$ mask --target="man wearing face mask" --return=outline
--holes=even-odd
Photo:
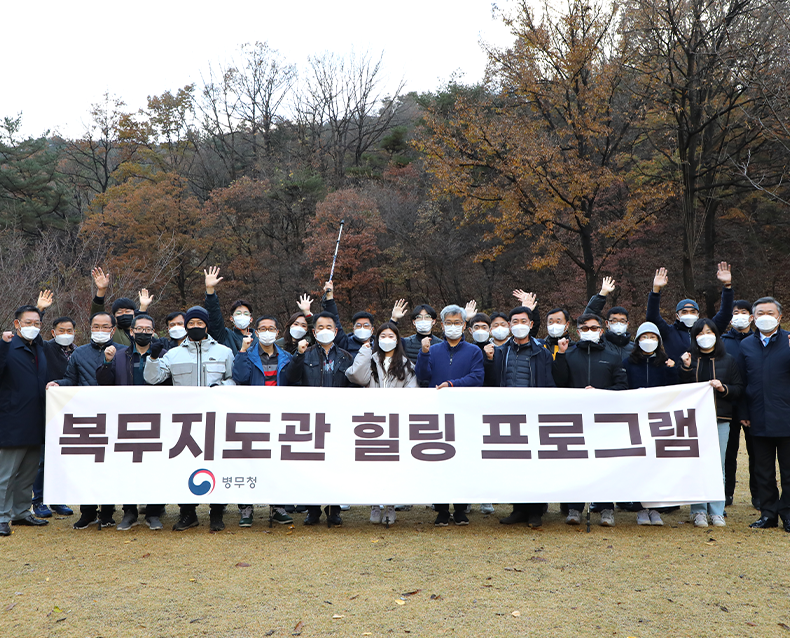
[[[40,450],[44,440],[45,414],[45,391],[47,371],[47,364],[40,335],[41,317],[40,311],[35,306],[22,306],[16,310],[14,322],[15,333],[4,331],[0,345],[0,403],[3,407],[0,429],[0,536],[11,536],[11,525],[41,526],[46,525],[48,521],[37,518],[30,511],[33,484],[39,463]]]
[[[634,349],[634,345],[631,339],[631,335],[628,331],[628,311],[619,305],[610,309],[606,315],[606,330],[602,338],[605,346],[616,353],[622,359],[626,359]],[[584,310],[584,314],[593,314],[604,316],[603,310],[608,296],[616,289],[615,280],[610,277],[604,277],[600,292],[592,297]]]
[[[732,505],[736,482],[737,460],[742,430],[748,455],[749,479],[749,486],[752,504],[755,509],[760,510],[760,505],[754,468],[754,460],[752,438],[750,428],[742,428],[738,403],[732,406],[733,412],[725,460],[725,505]],[[740,351],[740,346],[742,341],[753,334],[752,323],[752,306],[747,300],[736,300],[733,305],[733,314],[730,324],[732,329],[722,335],[722,341],[728,353],[737,361]],[[741,369],[741,378],[745,376],[745,371]]]
[[[402,342],[405,354],[412,364],[415,365],[420,350],[422,346],[422,340],[430,336],[432,346],[441,343],[441,339],[432,334],[432,331],[437,319],[437,313],[432,307],[426,304],[422,304],[415,307],[411,314],[411,319],[416,332],[412,335],[408,337],[402,338]],[[427,387],[427,382],[418,382],[421,387]]]
[[[168,339],[165,339],[166,343],[165,348],[167,350],[179,346],[186,339],[185,314],[182,310],[169,313],[165,319],[168,332]]]
[[[750,337],[742,340],[738,361],[739,369],[744,370],[745,400],[741,402],[739,411],[742,425],[751,428],[757,484],[762,516],[749,526],[753,528],[765,528],[776,527],[781,516],[784,531],[790,532],[790,333],[780,328],[782,305],[772,297],[763,297],[754,302],[752,313],[757,331]],[[781,496],[777,488],[776,475],[776,463],[780,468]]]
[[[543,346],[551,353],[555,360],[560,350],[559,345],[561,341],[565,341],[571,349],[575,344],[569,338],[568,327],[569,329],[570,316],[568,312],[561,308],[555,308],[550,310],[547,316],[547,338],[542,341]]]
[[[473,343],[482,349],[491,342],[491,334],[490,330],[491,324],[491,320],[487,314],[483,313],[477,313],[467,322],[468,326],[468,331]]]
[[[131,299],[125,297],[114,300],[111,312],[116,321],[116,330],[113,339],[116,344],[131,346],[132,340],[129,331],[132,320],[137,312],[137,307]],[[101,268],[95,267],[91,272],[97,291],[91,305],[91,316],[105,311],[105,300],[110,281],[110,272],[105,273]],[[138,294],[140,304],[139,313],[146,313],[148,308],[153,301],[153,297],[149,294],[147,289],[142,289]]]
[[[205,308],[209,315],[208,328],[208,333],[220,344],[230,348],[234,356],[239,352],[244,338],[252,335],[250,328],[252,317],[251,304],[241,299],[234,301],[231,307],[231,319],[233,323],[233,328],[227,328],[222,314],[218,297],[215,291],[216,286],[225,278],[219,276],[220,267],[210,267],[208,271],[204,270],[206,295],[205,296]]]
[[[656,271],[653,283],[653,290],[649,294],[646,315],[646,321],[653,323],[659,328],[666,352],[676,363],[680,363],[681,356],[690,349],[690,339],[689,335],[691,328],[700,317],[699,307],[696,301],[689,299],[682,300],[676,306],[676,321],[672,324],[668,324],[660,315],[661,290],[668,284],[668,271],[662,267]],[[717,278],[723,285],[719,312],[711,319],[723,335],[732,316],[734,294],[732,288],[732,277],[730,265],[726,262],[719,262],[717,269]]]
[[[304,339],[300,341],[296,352],[281,374],[289,386],[322,387],[349,387],[351,383],[346,375],[346,371],[353,363],[353,357],[346,351],[336,345],[337,327],[335,315],[330,312],[324,311],[315,316],[314,329],[316,344],[308,347],[308,342]],[[324,508],[329,526],[341,526],[340,505],[331,505]],[[321,505],[307,505],[308,512],[304,525],[316,525],[321,519]]]
[[[334,316],[337,329],[335,344],[354,358],[363,345],[369,342],[372,335],[375,318],[371,313],[364,311],[357,312],[352,318],[353,331],[351,335],[346,334],[339,317],[339,311],[333,295],[333,281],[327,281],[324,286],[325,296],[323,303],[323,309]],[[397,313],[399,307],[397,303],[392,313]]]
[[[463,340],[464,327],[466,323],[466,311],[458,305],[448,305],[440,313],[446,341],[431,346],[431,339],[427,337],[423,339],[415,370],[418,380],[427,381],[430,387],[441,389],[457,387],[478,387],[483,385],[484,379],[483,357],[481,349]],[[437,512],[435,526],[448,526],[451,517],[448,504],[435,504],[434,508]],[[467,505],[455,503],[452,517],[456,525],[468,525],[469,520],[465,512]]]
[[[558,387],[617,390],[628,389],[627,375],[622,366],[622,362],[613,351],[607,350],[601,341],[604,323],[603,318],[597,315],[583,314],[577,320],[577,328],[580,338],[575,348],[568,348],[568,339],[561,339],[558,344],[559,350],[553,365],[553,377]],[[567,506],[568,514],[565,524],[574,525],[580,524],[584,503],[569,503],[562,506]],[[614,503],[597,503],[598,507],[601,511],[601,526],[614,527]]]
[[[113,338],[115,331],[115,317],[109,313],[103,311],[97,313],[90,318],[91,342],[76,348],[71,355],[63,377],[47,384],[47,388],[55,386],[97,386],[96,370],[101,366],[104,360],[104,349],[114,345]],[[114,526],[115,522],[113,518],[114,505],[110,504],[101,505],[101,510],[97,517],[97,505],[81,505],[80,509],[81,515],[79,520],[73,525],[74,529],[81,530],[98,523],[101,527]]]
[[[164,345],[162,341],[155,342],[150,348],[148,360],[142,372],[146,383],[153,385],[160,384],[171,378],[174,386],[212,387],[222,385],[236,385],[232,378],[234,356],[231,349],[219,343],[208,334],[209,314],[203,307],[193,306],[185,312],[187,337],[180,346],[171,349],[163,354]],[[173,531],[183,531],[199,524],[195,504],[180,504],[180,518],[173,527]],[[225,527],[223,520],[224,504],[210,504],[210,532],[222,531]]]
[[[511,310],[509,315],[512,338],[502,345],[497,347],[493,343],[485,346],[484,354],[485,386],[518,388],[531,387],[555,387],[552,371],[553,360],[549,352],[536,340],[530,336],[533,323],[533,313],[528,307],[520,306]],[[525,522],[531,527],[536,528],[542,526],[542,516],[546,503],[514,503],[512,512],[508,517],[501,519],[499,523],[508,525]]]
[[[144,371],[155,335],[153,318],[145,314],[140,314],[134,317],[131,327],[130,334],[133,340],[133,345],[128,347],[111,345],[104,349],[104,360],[95,373],[99,386],[145,386]],[[136,504],[123,504],[123,519],[116,529],[120,531],[127,531],[138,524],[138,508]],[[165,504],[148,505],[146,509],[145,523],[154,531],[162,529],[161,516]]]
[[[491,343],[497,347],[505,344],[511,336],[510,329],[510,323],[507,315],[501,312],[495,312],[490,315],[490,327]]]

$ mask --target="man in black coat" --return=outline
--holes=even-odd
[[[40,311],[35,306],[21,306],[15,313],[14,327],[16,334],[4,331],[0,345],[0,441],[0,536],[11,536],[10,524],[37,526],[46,525],[48,521],[36,518],[30,510],[32,502],[32,488],[39,464],[40,449],[44,439],[45,415],[45,393],[47,373],[47,364],[40,335],[41,321]]]

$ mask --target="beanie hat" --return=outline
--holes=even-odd
[[[660,342],[661,340],[660,332],[658,328],[654,323],[650,322],[643,322],[639,327],[636,334],[636,339],[638,342],[640,335],[647,333],[653,333],[657,335]]]
[[[207,311],[203,307],[199,306],[193,306],[186,311],[185,321],[185,325],[188,324],[191,319],[199,319],[203,321],[207,326],[209,322],[209,316]]]
[[[683,308],[692,307],[699,313],[699,308],[698,304],[694,300],[688,299],[684,299],[677,304],[676,308],[676,312],[680,312]]]

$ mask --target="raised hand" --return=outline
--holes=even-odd
[[[240,349],[240,352],[247,352],[248,348],[252,345],[253,339],[251,335],[250,335],[243,337],[242,345]]]
[[[426,337],[421,340],[421,346],[422,352],[427,353],[429,352],[431,345],[431,337]]]
[[[314,300],[307,294],[301,295],[297,304],[297,307],[307,316],[311,316],[311,305]]]
[[[530,310],[534,310],[537,304],[537,300],[535,294],[530,292],[526,292],[520,289],[518,289],[513,291],[513,296],[517,298],[521,303],[521,305],[526,307],[530,309]]]
[[[148,293],[148,289],[143,288],[139,291],[138,295],[140,311],[142,312],[146,312],[149,306],[153,303],[154,297]]]
[[[97,289],[96,296],[100,297],[104,297],[110,283],[110,273],[108,270],[106,275],[100,267],[95,267],[90,271]]]
[[[730,287],[732,283],[732,277],[731,266],[726,262],[720,262],[717,267],[717,279],[726,287]]]
[[[471,300],[466,304],[465,309],[466,317],[467,321],[471,319],[477,312],[477,305],[475,300]]]
[[[42,312],[53,304],[54,296],[51,290],[40,291],[36,305],[37,309]]]
[[[406,315],[408,303],[404,299],[400,299],[394,304],[391,315],[392,320],[396,322],[403,318]]]
[[[111,345],[104,349],[104,357],[106,362],[111,362],[116,354],[116,347]]]
[[[304,353],[308,347],[308,343],[307,340],[303,339],[298,342],[298,350],[299,354],[304,354]]]
[[[327,300],[332,299],[333,299],[333,295],[334,285],[332,280],[326,282],[323,289]]]
[[[690,352],[685,352],[681,357],[681,361],[683,365],[684,368],[690,368],[691,364],[691,356]]]
[[[215,266],[216,267],[209,267],[208,271],[204,270],[205,282],[206,294],[214,294],[214,290],[217,284],[225,278],[223,277],[219,277],[220,268]]]
[[[495,346],[493,344],[489,343],[483,348],[485,353],[488,360],[493,360],[494,356],[494,350]]]
[[[663,287],[665,287],[668,283],[668,273],[666,269],[662,267],[657,270],[654,277],[653,284],[653,293],[659,293]]]
[[[599,294],[602,296],[606,296],[615,290],[616,287],[614,278],[608,277],[604,277],[603,280],[601,289]],[[655,280],[654,283],[655,286]]]

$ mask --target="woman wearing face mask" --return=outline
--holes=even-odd
[[[669,359],[664,350],[662,340],[657,326],[650,321],[639,325],[633,351],[622,363],[627,375],[629,388],[650,388],[678,384],[678,374],[677,367],[673,360]],[[661,526],[663,522],[660,515],[660,510],[642,507],[639,503],[634,503],[627,507],[623,504],[619,504],[621,508],[637,512],[637,524]]]
[[[303,312],[299,312],[291,315],[286,324],[283,335],[276,341],[276,345],[292,355],[297,351],[299,341],[306,340],[311,347],[315,342],[312,332],[313,322],[313,314],[307,315]]]
[[[735,359],[727,353],[720,337],[718,328],[714,322],[708,319],[701,319],[691,328],[691,352],[684,353],[681,358],[680,379],[682,383],[707,382],[714,388],[723,481],[726,449],[729,435],[729,427],[732,416],[732,408],[737,402],[743,390],[742,378]],[[691,506],[691,517],[696,527],[708,527],[708,514],[714,526],[721,527],[725,526],[724,513],[725,501],[695,504]]]
[[[350,382],[359,386],[369,388],[414,388],[418,387],[412,364],[405,355],[398,328],[393,323],[385,323],[378,328],[372,341],[363,345],[355,356],[352,366],[347,369],[345,373]],[[381,506],[375,504],[371,509],[370,521],[374,524],[384,523],[391,524],[395,522],[395,505],[387,505],[383,514]]]

